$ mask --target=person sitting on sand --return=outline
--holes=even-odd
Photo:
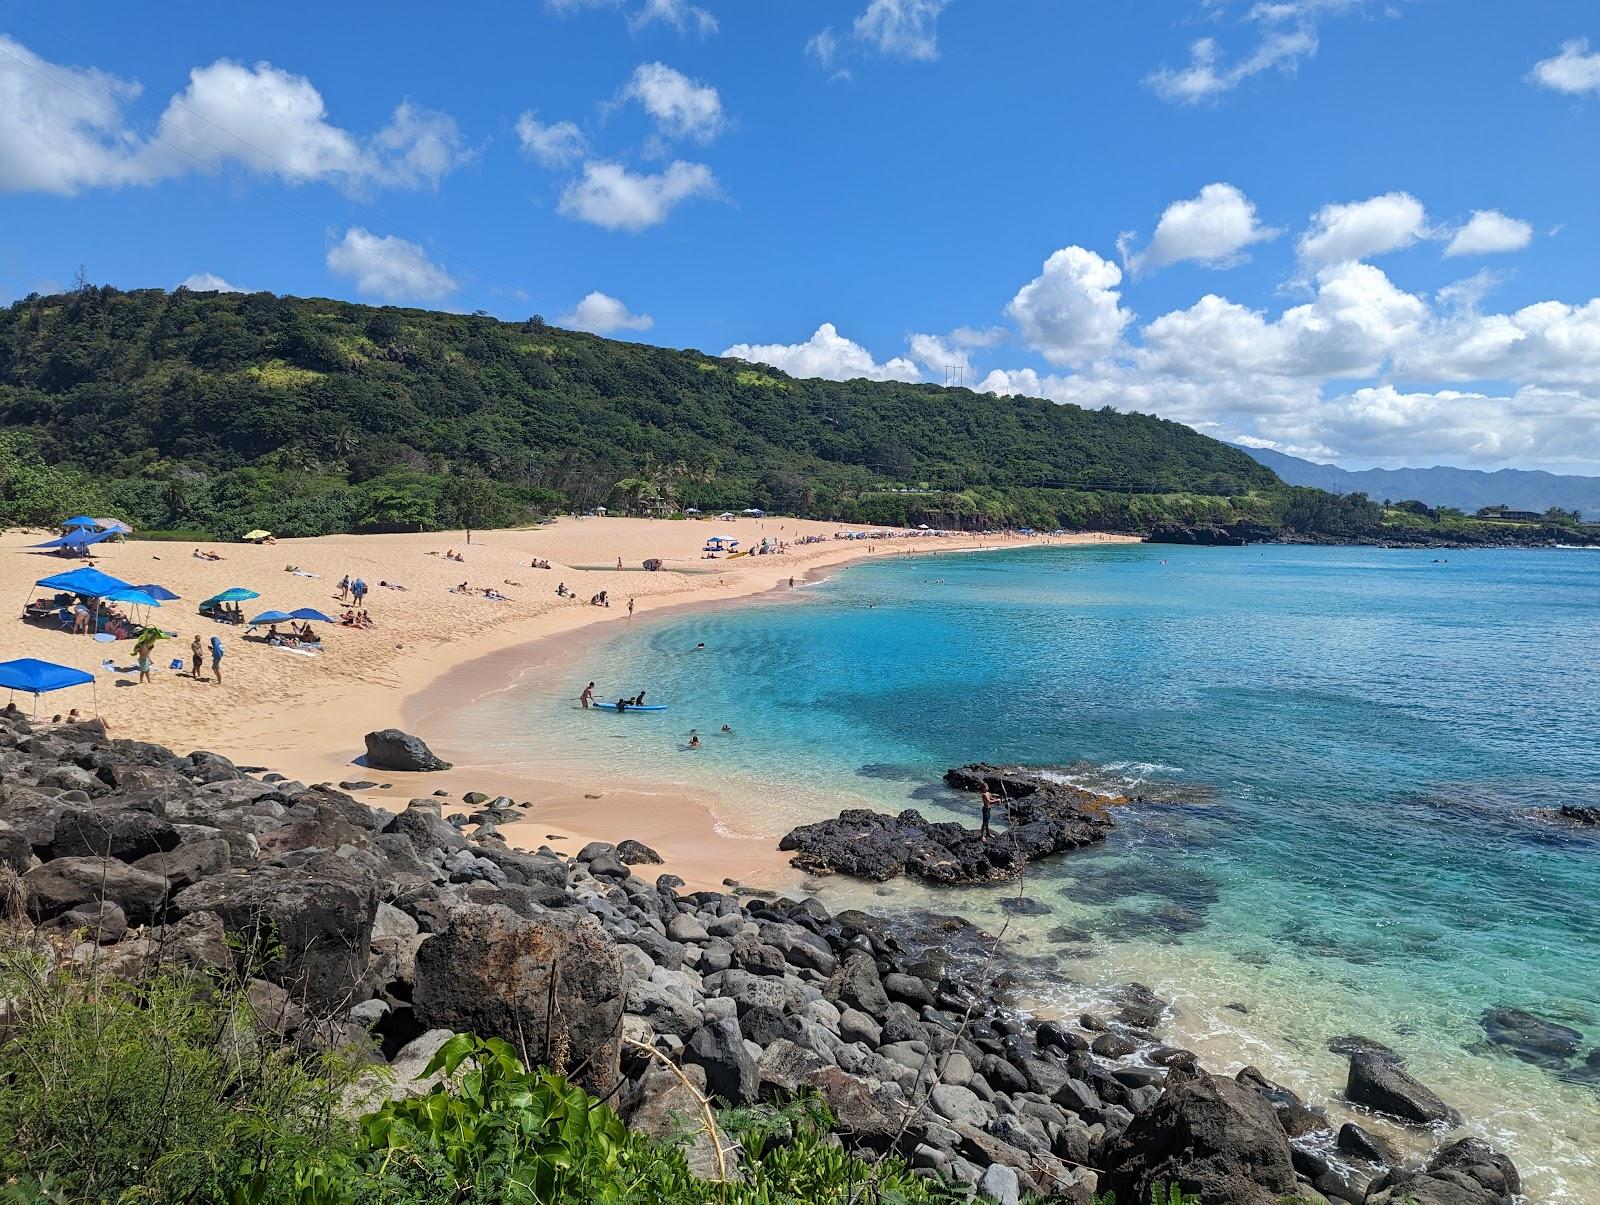
[[[81,717],[78,709],[74,708],[69,710],[65,722],[69,724],[75,724],[81,722]]]
[[[364,608],[358,612],[358,619],[359,625],[363,628],[372,628],[376,626],[369,613]]]
[[[471,592],[467,582],[464,581],[457,586],[451,589],[451,592],[459,594],[468,594]]]

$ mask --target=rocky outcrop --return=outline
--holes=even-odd
[[[365,737],[366,754],[365,763],[369,768],[407,772],[440,771],[450,769],[450,764],[438,758],[420,738],[392,728],[367,733]]]
[[[1030,861],[1102,841],[1113,826],[1101,797],[1035,776],[978,765],[948,771],[945,781],[960,790],[992,790],[1002,795],[1002,804],[994,809],[992,834],[985,840],[981,830],[950,821],[931,821],[913,808],[894,815],[849,808],[834,819],[797,827],[782,838],[779,849],[793,853],[792,865],[812,873],[840,873],[879,882],[905,874],[936,884],[953,885],[1002,881],[1016,877]]]
[[[1511,1160],[1478,1139],[1465,1139],[1446,1147],[1433,1156],[1421,1170],[1399,1168],[1391,1170],[1370,1185],[1365,1200],[1367,1205],[1512,1205],[1521,1191],[1520,1176]]]

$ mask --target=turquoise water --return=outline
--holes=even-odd
[[[856,566],[783,601],[643,622],[587,653],[577,674],[599,680],[602,699],[645,688],[669,716],[596,718],[570,708],[581,682],[532,682],[478,704],[477,726],[538,735],[561,757],[681,783],[719,784],[725,824],[767,834],[852,803],[970,812],[970,803],[932,786],[945,766],[976,759],[1053,766],[1087,786],[1150,797],[1118,812],[1119,827],[1104,848],[1039,867],[1026,889],[1054,915],[1012,923],[1009,935],[1058,958],[1061,972],[1036,985],[1044,1002],[1081,1008],[1106,984],[1137,975],[1180,1002],[1179,1033],[1226,1064],[1256,1060],[1324,1099],[1342,1087],[1342,1062],[1321,1050],[1328,1036],[1359,1030],[1397,1046],[1419,1074],[1468,1111],[1471,1128],[1510,1144],[1543,1200],[1600,1201],[1600,1094],[1484,1047],[1477,1017],[1489,1005],[1512,1004],[1585,1031],[1587,1048],[1600,1044],[1600,837],[1564,830],[1530,813],[1561,801],[1600,803],[1600,554],[1578,551],[1431,552],[1347,549],[1114,546],[889,559]],[[898,885],[880,905],[913,900],[999,924],[998,891],[935,892]],[[682,737],[693,726],[705,747],[688,753]]]

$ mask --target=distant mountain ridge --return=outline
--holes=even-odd
[[[1452,506],[1470,513],[1482,507],[1504,505],[1516,510],[1544,512],[1552,507],[1581,511],[1585,518],[1600,518],[1600,477],[1555,474],[1543,471],[1508,469],[1488,471],[1448,467],[1352,470],[1307,460],[1273,450],[1238,446],[1289,484],[1313,487],[1340,494],[1363,492],[1376,500],[1418,500],[1433,506]]]

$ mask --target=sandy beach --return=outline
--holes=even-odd
[[[598,773],[589,782],[556,781],[472,764],[470,750],[435,747],[456,768],[442,774],[416,775],[370,772],[356,764],[367,730],[400,725],[427,739],[426,715],[510,684],[554,637],[565,657],[613,624],[628,622],[665,608],[750,598],[857,559],[1021,545],[1024,537],[908,535],[861,541],[833,540],[838,524],[783,518],[695,521],[591,517],[563,519],[540,528],[461,533],[318,537],[265,544],[208,544],[223,560],[197,559],[192,545],[134,540],[98,545],[94,565],[132,584],[158,583],[181,596],[154,613],[157,624],[178,636],[157,646],[153,683],[137,685],[130,641],[107,643],[14,619],[0,631],[0,659],[34,657],[95,672],[99,710],[114,735],[157,741],[184,752],[201,747],[310,782],[368,779],[388,786],[360,792],[365,801],[401,808],[412,796],[478,790],[534,802],[526,822],[504,830],[512,844],[576,849],[586,840],[636,838],[660,850],[670,870],[692,883],[716,885],[732,873],[747,881],[781,879],[787,867],[769,842],[720,833],[706,801],[663,794]],[[244,614],[309,607],[339,615],[338,581],[346,574],[366,580],[370,630],[323,625],[323,652],[312,658],[241,638],[244,629],[200,618],[196,603],[234,585],[258,591]],[[36,581],[80,564],[26,550],[45,535],[11,531],[0,537],[0,582],[19,614]],[[166,666],[187,653],[194,635],[224,640],[223,685],[212,682],[208,662],[199,682]],[[791,545],[780,554],[706,560],[700,550],[712,534],[733,536],[749,549],[765,538]],[[39,713],[92,712],[95,700],[86,686],[41,697]],[[1130,537],[1088,533],[1047,538],[1053,543],[1117,542]],[[461,583],[505,594],[505,601],[451,591]],[[609,592],[610,608],[587,603],[599,591]],[[647,557],[664,562],[658,573],[642,569]],[[806,536],[825,536],[823,543],[795,545]],[[557,597],[560,582],[578,597]]]

